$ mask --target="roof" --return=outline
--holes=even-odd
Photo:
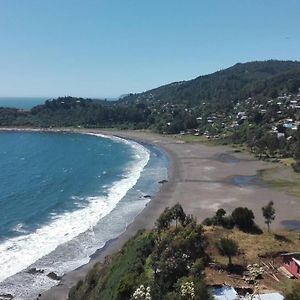
[[[294,258],[292,258],[293,261],[299,266],[300,266],[300,261]]]
[[[215,300],[233,300],[237,299],[238,295],[234,288],[233,288],[229,286],[225,286],[218,288],[214,288],[213,291],[213,295]]]
[[[251,299],[256,300],[284,300],[284,298],[281,294],[277,293],[268,293],[266,294],[262,294],[258,295]],[[245,299],[247,299],[246,297]]]
[[[280,254],[283,256],[287,256],[300,255],[300,252],[289,252],[291,253],[286,253]]]
[[[215,300],[250,300],[248,299],[255,300],[284,300],[284,298],[281,294],[274,292],[276,293],[270,293],[255,295],[254,297],[250,298],[246,296],[239,296],[234,288],[229,286],[224,286],[222,287],[213,289],[213,295]]]
[[[278,268],[278,271],[282,273],[282,274],[288,278],[294,278],[294,275],[290,272],[289,272],[285,266],[282,266]]]

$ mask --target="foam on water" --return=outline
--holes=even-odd
[[[0,278],[0,282],[3,282],[0,292],[10,292],[9,285],[4,285],[9,277],[29,267],[35,262],[49,254],[59,246],[71,241],[76,237],[85,232],[93,237],[93,228],[102,218],[106,216],[115,208],[118,203],[137,182],[144,168],[148,163],[150,155],[149,151],[141,145],[132,141],[124,140],[120,138],[103,136],[104,135],[93,134],[101,137],[110,138],[117,142],[125,143],[130,145],[135,152],[134,161],[128,164],[126,172],[126,176],[115,182],[108,188],[105,196],[97,197],[89,197],[87,200],[89,204],[84,207],[80,207],[80,198],[78,198],[78,210],[71,212],[66,212],[60,215],[52,215],[52,221],[48,224],[43,226],[32,233],[9,239],[0,244],[0,263],[1,267]],[[68,262],[65,266],[65,270],[59,270],[62,272],[71,270],[89,261],[88,255],[77,260]],[[57,284],[45,276],[40,279],[40,285],[49,286]],[[19,231],[22,227],[22,223],[15,228]],[[30,288],[35,289],[32,285]],[[100,247],[104,245],[97,245]]]

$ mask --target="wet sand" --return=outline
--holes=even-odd
[[[273,228],[282,228],[281,221],[292,220],[298,220],[300,216],[300,199],[285,194],[258,183],[255,176],[259,170],[271,167],[274,164],[256,160],[248,154],[240,153],[235,153],[233,149],[225,146],[212,147],[201,144],[195,144],[183,143],[180,139],[138,131],[118,131],[86,130],[90,132],[101,133],[118,136],[156,145],[165,151],[170,161],[168,182],[163,184],[160,192],[152,199],[141,213],[136,217],[134,221],[120,237],[110,242],[93,256],[90,263],[65,275],[59,284],[44,293],[39,299],[50,300],[58,300],[67,299],[69,289],[76,284],[79,279],[83,279],[86,273],[95,262],[103,261],[106,255],[118,251],[126,240],[134,235],[138,229],[152,228],[155,221],[165,207],[180,203],[187,214],[193,214],[200,221],[207,217],[212,216],[217,209],[222,207],[229,213],[238,206],[246,206],[254,211],[257,223],[264,229],[265,225],[260,208],[272,200],[276,210],[276,218],[272,225]]]

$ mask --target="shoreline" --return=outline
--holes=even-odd
[[[144,208],[123,231],[118,237],[108,240],[103,247],[98,249],[94,254],[90,256],[91,259],[89,263],[80,267],[75,270],[65,274],[59,284],[53,287],[49,290],[43,293],[38,299],[49,300],[60,300],[67,299],[70,288],[76,284],[79,280],[84,278],[87,273],[96,262],[104,262],[105,257],[120,250],[125,242],[130,238],[134,236],[139,229],[149,229],[153,228],[155,222],[158,217],[166,206],[164,202],[158,200],[163,197],[165,193],[166,195],[175,183],[175,178],[174,174],[178,174],[178,167],[173,153],[163,146],[151,143],[147,138],[143,139],[130,136],[125,136],[120,132],[110,132],[99,130],[89,130],[87,132],[98,133],[105,135],[111,135],[125,139],[131,140],[141,144],[146,144],[158,147],[162,151],[163,151],[168,158],[168,181],[162,184],[159,191],[151,199]],[[78,131],[71,131],[76,133]]]
[[[228,179],[235,176],[246,177],[256,176],[259,170],[270,168],[272,164],[254,159],[249,154],[241,153],[234,153],[234,149],[226,146],[211,147],[201,144],[187,144],[171,137],[140,131],[116,131],[96,129],[77,130],[73,129],[59,129],[49,130],[10,128],[4,131],[32,131],[88,133],[88,132],[115,136],[155,146],[161,149],[169,159],[168,174],[168,182],[163,184],[158,192],[119,237],[108,241],[104,246],[93,254],[89,263],[75,270],[65,274],[58,285],[45,292],[37,299],[54,300],[67,299],[69,289],[85,276],[88,270],[97,262],[103,262],[106,256],[118,251],[126,241],[140,229],[151,229],[155,221],[167,205],[171,206],[180,201],[186,213],[192,214],[201,221],[208,216],[212,216],[217,209],[222,207],[229,212],[237,206],[246,206],[253,210],[258,224],[265,228],[261,214],[261,207],[273,199],[278,216],[275,221],[273,227],[282,228],[281,222],[286,220],[299,218],[296,212],[300,210],[300,200],[296,198],[277,191],[272,190],[268,187],[256,185],[238,185]]]
[[[80,268],[84,264],[93,259],[99,252],[99,247],[105,249],[109,244],[113,240],[125,231],[127,227],[133,220],[144,208],[150,200],[150,195],[154,196],[160,189],[160,181],[167,179],[167,171],[168,161],[166,155],[158,148],[147,143],[142,144],[130,139],[125,140],[121,137],[111,136],[93,133],[89,131],[76,133],[72,131],[72,133],[62,134],[60,136],[76,136],[84,138],[84,136],[98,139],[111,140],[126,145],[133,150],[135,164],[130,163],[130,170],[136,170],[131,172],[121,180],[128,180],[127,177],[132,179],[132,173],[134,178],[138,178],[129,189],[127,189],[121,204],[118,202],[108,218],[103,218],[94,229],[98,242],[92,241],[91,247],[92,251],[88,251],[85,261],[81,261],[72,267]],[[8,295],[10,293],[18,299],[28,298],[32,299],[42,291],[50,289],[51,285],[44,286],[42,276],[32,276],[39,273],[37,272],[29,273],[32,280],[32,284],[38,286],[41,281],[41,289],[33,289],[31,293],[27,295],[25,285],[22,289],[23,284],[21,280],[23,271],[17,272],[21,276],[14,278],[13,276],[9,283],[0,287],[0,299],[1,297],[1,290]],[[64,273],[72,271],[71,269],[60,268],[60,260],[57,260],[56,267],[51,270],[57,279]],[[33,266],[32,270],[36,269],[44,271],[47,266],[42,264]],[[110,226],[105,230],[106,224],[109,225],[105,219],[110,220],[109,222],[116,222],[116,226]],[[53,251],[51,260],[55,261],[57,251]],[[117,193],[113,199],[119,199],[119,193]],[[40,258],[34,264],[41,260],[49,254],[47,254]],[[81,242],[85,244],[86,239],[80,238]],[[52,285],[56,285],[58,281],[53,281]],[[27,129],[28,133],[36,130]],[[119,215],[123,217],[120,219],[115,219]],[[11,282],[13,289],[8,288]],[[119,182],[114,189],[118,188]],[[17,287],[20,282],[20,289]],[[54,130],[56,132],[63,130]],[[28,283],[31,281],[28,277]],[[115,229],[109,230],[110,227]],[[132,180],[128,181],[132,184]],[[121,191],[125,191],[123,187]],[[138,174],[136,171],[138,167]]]

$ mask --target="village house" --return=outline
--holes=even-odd
[[[283,267],[296,278],[299,280],[300,280],[300,252],[294,252],[292,253],[288,253],[282,254],[283,260]]]

